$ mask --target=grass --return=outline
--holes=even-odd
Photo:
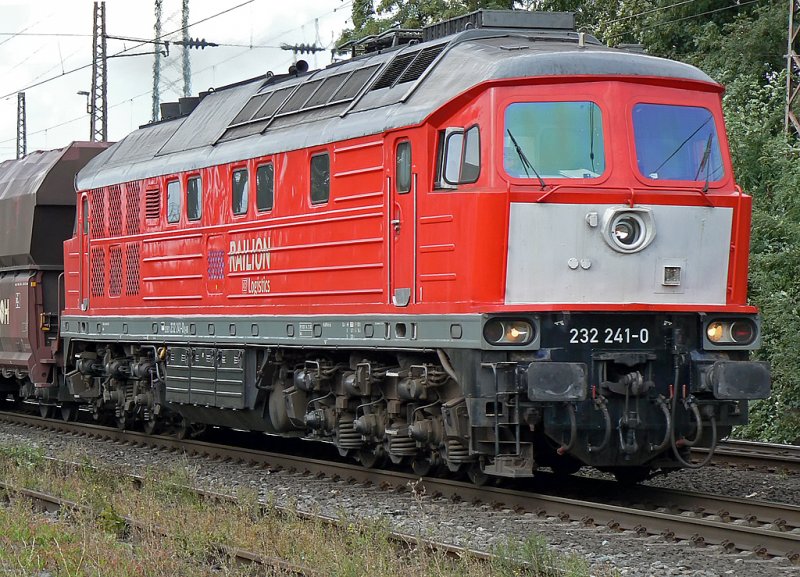
[[[177,462],[171,471],[147,471],[145,483],[140,486],[118,469],[99,467],[83,456],[66,457],[74,464],[49,461],[36,449],[0,445],[0,478],[13,485],[53,494],[86,506],[82,511],[63,512],[56,515],[36,512],[24,499],[11,498],[0,510],[0,574],[16,576],[49,575],[53,577],[92,576],[244,576],[264,573],[263,567],[236,565],[220,548],[226,545],[313,569],[317,574],[341,577],[376,575],[392,577],[509,576],[526,575],[588,577],[591,573],[583,558],[553,553],[542,538],[532,536],[522,542],[509,541],[497,549],[498,558],[489,564],[469,556],[457,559],[426,549],[400,547],[390,539],[389,523],[382,519],[355,519],[342,515],[337,527],[262,503],[254,491],[242,489],[235,504],[217,502],[199,497],[190,487],[194,485],[193,469],[185,462]],[[144,526],[130,530],[123,518],[133,518]]]

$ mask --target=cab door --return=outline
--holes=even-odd
[[[406,135],[394,135],[386,148],[389,157],[386,164],[389,174],[387,178],[389,203],[389,291],[390,303],[397,307],[405,307],[415,302],[416,266],[416,211],[417,175],[414,169],[412,143]]]
[[[79,276],[79,294],[78,305],[81,310],[86,311],[89,307],[89,278],[90,274],[89,249],[89,233],[90,229],[89,220],[89,203],[87,194],[83,193],[80,198],[79,220],[78,224]]]

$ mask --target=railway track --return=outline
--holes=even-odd
[[[762,443],[749,441],[730,440],[719,443],[711,463],[724,464],[774,472],[783,472],[793,474],[800,474],[800,446]],[[708,449],[695,449],[691,450],[701,458],[707,454]]]
[[[74,434],[222,459],[232,459],[275,470],[284,470],[359,483],[371,483],[387,489],[405,490],[412,485],[430,495],[452,499],[486,503],[564,521],[578,521],[587,526],[605,526],[613,530],[630,530],[642,536],[659,535],[668,540],[686,540],[698,545],[719,545],[729,551],[751,551],[761,557],[784,557],[800,565],[800,506],[744,500],[697,493],[679,492],[649,487],[626,489],[622,499],[617,484],[592,481],[592,500],[502,487],[477,487],[468,483],[448,479],[422,478],[402,472],[367,469],[357,465],[310,459],[163,436],[155,436],[78,423],[69,423],[16,414],[0,413],[0,418],[12,422]]]

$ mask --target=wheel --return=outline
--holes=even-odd
[[[477,486],[482,486],[486,484],[490,477],[483,471],[478,463],[473,463],[469,465],[466,471],[467,476],[470,481]]]
[[[39,403],[39,413],[41,417],[46,419],[51,418],[54,414],[54,405],[48,405]]]
[[[154,435],[161,429],[160,424],[158,420],[153,416],[148,419],[143,421],[143,429],[146,434],[150,435]]]
[[[116,417],[115,422],[116,427],[120,430],[130,429],[132,424],[132,419],[127,415],[123,413],[122,415]]]
[[[378,448],[365,447],[358,450],[357,457],[361,465],[367,468],[375,468],[381,465],[384,460],[384,456]]]
[[[429,459],[424,457],[419,457],[412,460],[411,467],[415,475],[422,477],[429,476],[433,467],[433,465]]]
[[[61,419],[66,422],[73,422],[77,420],[79,408],[77,403],[70,402],[66,402],[61,404],[60,411]]]
[[[650,469],[646,467],[627,467],[625,468],[618,468],[612,471],[618,483],[628,486],[636,485],[637,484],[648,479],[650,473]]]

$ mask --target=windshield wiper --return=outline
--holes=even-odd
[[[707,192],[709,187],[710,173],[710,158],[713,133],[710,133],[708,137],[705,149],[697,172],[695,176],[694,180],[698,179],[700,174],[705,167],[706,170],[706,174],[704,186],[702,189],[703,194]]]
[[[547,185],[525,154],[510,130],[511,129],[507,129],[508,134],[521,161],[527,177],[530,178],[528,167],[532,170],[534,174],[537,178],[541,186],[541,190],[545,190]]]
[[[657,174],[660,169],[665,165],[702,129],[713,117],[712,115],[708,115],[710,116],[703,122],[683,141],[675,148],[672,152],[651,174],[653,173]]]

